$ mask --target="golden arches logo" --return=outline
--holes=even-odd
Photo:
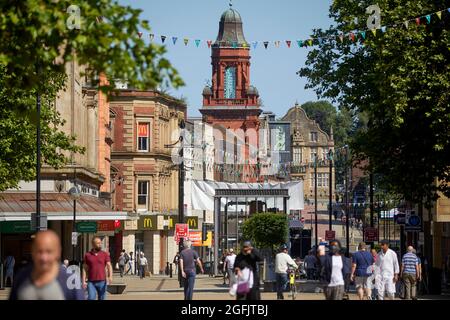
[[[194,218],[188,218],[187,221],[188,226],[191,227],[197,228],[198,224],[198,220]]]
[[[143,221],[143,227],[146,228],[153,228],[153,223],[151,218],[144,218]]]

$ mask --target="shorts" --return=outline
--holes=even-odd
[[[355,285],[356,289],[361,288],[365,289],[368,288],[368,281],[369,277],[367,276],[356,276],[355,279]]]

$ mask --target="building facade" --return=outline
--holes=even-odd
[[[186,105],[181,101],[156,91],[140,91],[132,89],[121,89],[119,93],[111,98],[110,106],[111,114],[111,126],[114,141],[111,154],[112,159],[111,170],[113,205],[115,209],[128,212],[134,217],[126,222],[122,233],[119,247],[124,249],[128,252],[144,252],[149,262],[150,273],[157,274],[164,272],[168,262],[172,262],[177,250],[174,238],[174,227],[178,214],[178,168],[172,160],[172,154],[176,155],[179,149],[166,147],[179,139],[179,122],[185,119],[186,113]]]

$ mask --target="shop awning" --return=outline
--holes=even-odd
[[[7,192],[0,194],[0,221],[23,221],[30,220],[32,212],[35,212],[36,204],[36,197],[35,193],[18,192],[16,193]],[[82,195],[77,201],[76,210],[76,220],[125,220],[129,218],[127,212],[121,211],[114,211],[105,204],[99,199],[95,197],[86,195]],[[73,220],[73,203],[68,194],[62,193],[41,193],[41,213],[46,214],[48,220]]]

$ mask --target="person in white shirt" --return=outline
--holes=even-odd
[[[230,287],[232,287],[236,281],[236,276],[234,272],[234,265],[236,257],[236,254],[235,254],[233,249],[231,248],[230,247],[227,257],[225,258],[224,267],[224,272],[226,271],[228,275],[229,279],[229,283]]]
[[[389,249],[389,243],[387,240],[383,240],[380,242],[382,250],[378,254],[376,261],[376,271],[378,274],[377,276],[379,281],[377,281],[378,287],[378,299],[383,300],[386,293],[389,300],[393,300],[396,292],[396,285],[395,285],[398,280],[399,270],[400,272],[399,265],[397,255],[393,250]]]
[[[295,261],[290,257],[288,253],[288,249],[287,245],[282,245],[280,248],[280,252],[276,255],[275,262],[275,268],[277,287],[277,299],[282,300],[284,299],[283,293],[286,289],[288,282],[288,278],[287,273],[289,266],[296,270],[298,267]]]
[[[140,273],[140,277],[142,280],[145,276],[146,268],[148,264],[147,258],[145,256],[143,252],[141,252],[140,255],[139,263]]]

